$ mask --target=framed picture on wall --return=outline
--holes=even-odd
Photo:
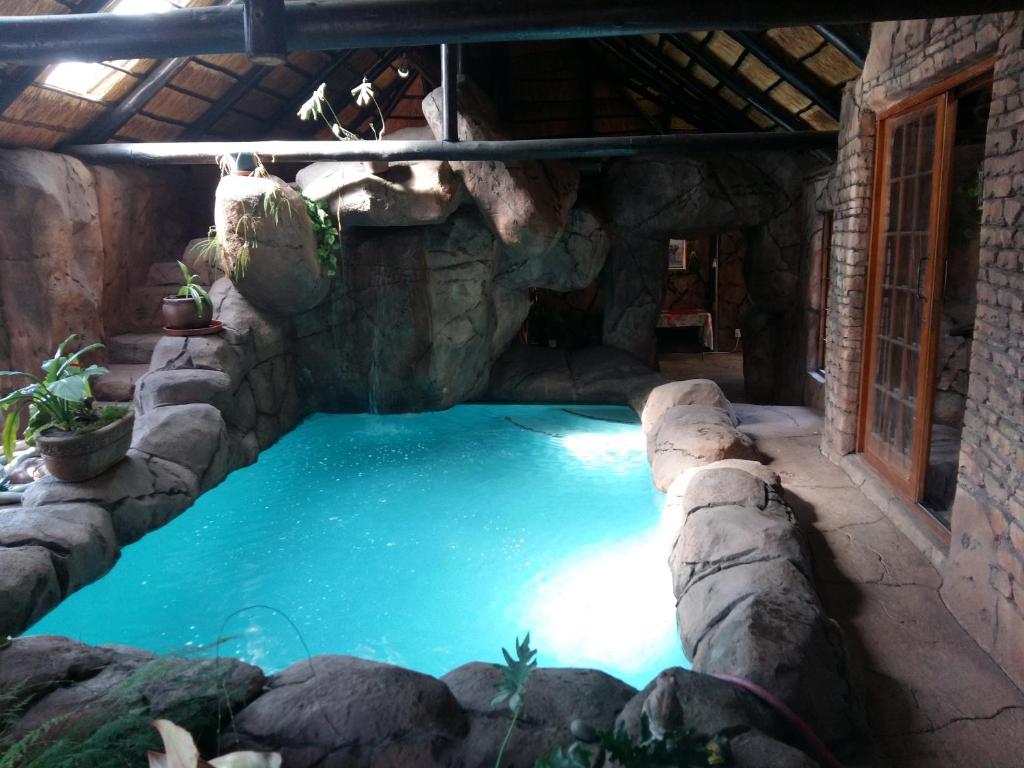
[[[669,271],[687,271],[689,268],[689,248],[688,241],[680,239],[669,239]]]

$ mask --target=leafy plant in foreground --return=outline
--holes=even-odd
[[[108,373],[106,368],[96,365],[82,366],[81,357],[89,352],[104,347],[101,343],[90,344],[73,353],[67,353],[67,347],[78,335],[72,334],[59,345],[53,357],[43,362],[42,369],[44,373],[42,377],[19,371],[0,371],[0,377],[12,377],[28,379],[30,383],[0,398],[0,412],[6,413],[2,431],[2,448],[7,461],[12,461],[16,439],[16,433],[20,423],[22,405],[27,405],[29,419],[23,435],[31,445],[37,436],[49,430],[55,430],[72,433],[96,428],[112,421],[124,414],[123,409],[114,419],[112,412],[98,413],[93,410],[90,378]]]
[[[498,753],[495,766],[499,768],[505,751],[524,708],[525,688],[530,674],[537,666],[536,651],[530,648],[530,636],[527,632],[521,644],[517,636],[515,644],[516,659],[507,650],[501,649],[507,666],[503,668],[503,678],[497,687],[498,692],[491,701],[491,707],[497,707],[506,702],[512,713],[512,718]]]

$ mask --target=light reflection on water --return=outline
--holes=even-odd
[[[206,646],[223,634],[231,637],[218,650],[275,671],[311,653],[345,653],[407,666],[437,675],[470,660],[500,660],[500,648],[530,629],[543,666],[597,666],[639,687],[665,666],[685,663],[676,638],[670,576],[666,562],[674,533],[673,521],[661,521],[662,495],[652,488],[642,432],[628,409],[615,407],[460,406],[445,412],[399,416],[315,415],[261,456],[257,464],[235,473],[175,521],[126,549],[112,573],[75,595],[34,627],[31,632],[65,634],[91,643],[118,642],[164,652]]]

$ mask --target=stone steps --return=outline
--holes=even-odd
[[[109,370],[108,374],[93,380],[93,395],[97,400],[115,402],[130,402],[133,398],[135,383],[147,372],[149,367],[148,363],[143,364],[127,363],[111,363],[106,366]]]
[[[109,338],[106,343],[110,364],[148,364],[152,356],[153,350],[163,334],[156,332],[149,333],[124,333]]]

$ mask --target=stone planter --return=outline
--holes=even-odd
[[[196,310],[195,301],[189,297],[164,297],[162,306],[165,327],[173,329],[191,329],[209,327],[212,317],[212,306],[206,302],[202,302],[202,313]]]
[[[131,411],[122,418],[97,430],[83,433],[54,432],[47,435],[38,435],[36,442],[51,475],[64,482],[81,482],[97,476],[114,466],[124,458],[131,443],[135,413]]]

